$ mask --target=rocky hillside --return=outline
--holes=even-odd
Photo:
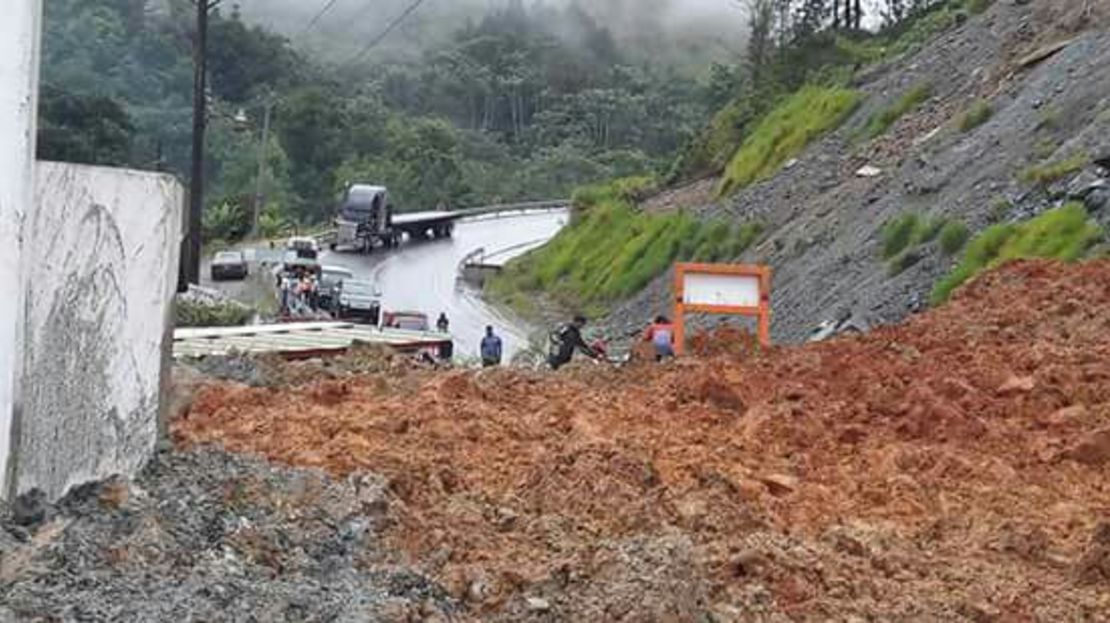
[[[937,223],[963,223],[974,235],[995,223],[1020,222],[1070,200],[1082,201],[1095,219],[1110,224],[1110,1],[999,0],[983,13],[966,20],[916,52],[858,73],[852,86],[862,94],[861,103],[840,127],[812,144],[770,179],[745,187],[724,200],[711,199],[710,186],[701,181],[690,192],[674,191],[648,204],[654,211],[693,204],[704,217],[764,223],[766,236],[741,259],[774,267],[774,332],[777,340],[799,341],[820,322],[849,314],[867,325],[895,321],[926,306],[935,283],[950,271],[959,256],[944,253],[933,237],[895,258],[883,258],[884,228],[900,218]],[[615,310],[618,324],[637,325],[669,300],[670,274]]]

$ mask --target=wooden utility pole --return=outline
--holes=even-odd
[[[272,112],[274,104],[272,100],[268,100],[264,105],[264,115],[261,139],[258,156],[258,170],[256,182],[256,191],[254,199],[251,235],[256,238],[259,233],[259,225],[260,213],[264,206],[265,195],[264,190],[264,181]]]
[[[222,0],[192,0],[197,10],[194,44],[194,110],[192,144],[192,158],[187,233],[182,251],[178,290],[187,291],[189,284],[199,284],[201,252],[201,227],[204,204],[205,181],[204,176],[204,151],[207,120],[207,42],[209,13],[219,5]]]

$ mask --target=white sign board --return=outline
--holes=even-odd
[[[760,306],[760,277],[753,275],[739,275],[696,273],[686,273],[684,277],[683,294],[683,303],[687,305],[700,305],[746,307],[754,308]]]

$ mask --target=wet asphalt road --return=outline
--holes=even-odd
[[[426,313],[433,324],[440,313],[445,311],[451,323],[450,332],[455,340],[455,357],[477,357],[480,341],[487,325],[493,325],[503,341],[506,363],[518,351],[527,347],[529,336],[538,329],[511,312],[487,303],[474,288],[458,280],[458,266],[469,253],[481,247],[491,254],[512,247],[521,247],[496,257],[498,262],[504,261],[552,238],[567,222],[568,212],[558,211],[469,220],[458,223],[451,239],[407,242],[397,249],[368,255],[342,252],[325,252],[320,259],[324,265],[343,266],[353,271],[358,278],[373,280],[382,292],[383,310],[416,310]]]

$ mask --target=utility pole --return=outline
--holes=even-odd
[[[189,284],[199,284],[201,252],[201,227],[204,204],[205,181],[204,176],[204,151],[207,120],[207,42],[209,13],[219,5],[222,0],[192,0],[197,10],[194,46],[194,110],[192,144],[192,157],[187,234],[182,253],[178,290],[187,291]]]
[[[272,100],[267,100],[264,105],[264,115],[261,139],[258,156],[258,170],[256,182],[256,191],[254,199],[252,226],[251,233],[253,239],[259,235],[259,225],[260,213],[264,205],[265,196],[264,191],[264,181],[272,112],[274,104]]]

